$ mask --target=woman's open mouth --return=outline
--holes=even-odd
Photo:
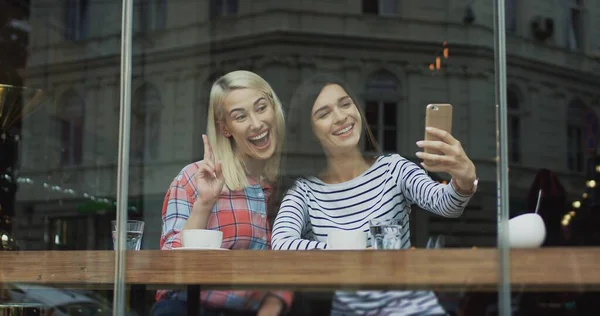
[[[349,135],[352,131],[354,127],[354,124],[352,124],[348,126],[339,130],[335,131],[333,134],[337,136],[345,136]]]
[[[248,138],[249,141],[258,149],[264,149],[269,147],[270,143],[270,132],[271,131],[267,130],[258,135]]]

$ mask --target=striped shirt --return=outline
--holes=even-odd
[[[284,198],[274,225],[273,236],[273,248],[277,250],[294,250],[327,249],[326,240],[329,231],[336,229],[369,231],[369,219],[399,219],[402,224],[402,248],[410,248],[409,214],[411,205],[416,204],[424,209],[445,217],[459,217],[471,197],[459,194],[452,185],[446,185],[433,181],[419,166],[396,154],[379,156],[375,163],[361,175],[349,181],[336,184],[326,184],[316,178],[300,179]],[[434,293],[427,291],[359,291],[357,292],[337,292],[333,301],[332,315],[445,315]],[[371,235],[367,243],[371,245]]]
[[[212,213],[209,217],[206,229],[219,230],[223,232],[222,248],[235,249],[266,250],[271,248],[271,235],[270,226],[267,219],[266,205],[271,192],[271,187],[267,185],[262,186],[253,179],[249,177],[250,186],[238,191],[223,190],[213,208]],[[184,167],[171,184],[163,203],[162,216],[163,225],[160,246],[162,250],[169,250],[173,248],[181,247],[181,232],[189,216],[198,194],[194,180],[194,175],[199,165],[199,161]],[[287,304],[286,309],[291,306],[292,292],[230,291],[201,291],[201,304],[206,307],[218,309],[249,310],[256,311],[266,295],[273,295],[282,299]],[[156,299],[164,298],[168,291],[162,290],[157,292]]]

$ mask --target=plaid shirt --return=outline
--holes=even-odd
[[[269,185],[262,186],[249,177],[250,186],[238,191],[223,191],[217,201],[208,220],[207,229],[218,230],[223,232],[222,248],[262,250],[271,249],[271,228],[267,220],[266,211],[266,203],[272,189]],[[185,167],[172,182],[165,198],[162,211],[163,226],[160,244],[162,250],[169,250],[173,248],[181,247],[181,231],[190,214],[193,204],[197,197],[197,191],[193,177],[198,167],[199,161]],[[210,308],[223,309],[246,310],[257,311],[266,295],[272,295],[278,297],[286,303],[285,310],[290,308],[293,294],[289,292],[233,291],[213,291],[201,291],[201,304]],[[156,299],[158,300],[164,297],[170,291],[162,290],[157,292]]]

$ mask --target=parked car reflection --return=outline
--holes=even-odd
[[[112,315],[111,303],[98,294],[92,291],[64,289],[48,286],[25,284],[11,284],[9,287],[9,293],[10,297],[13,302],[31,303],[39,303],[55,312],[51,315],[58,316],[108,316]]]

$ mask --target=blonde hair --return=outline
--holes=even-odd
[[[285,134],[285,121],[281,103],[270,85],[259,75],[249,71],[238,70],[228,73],[216,80],[211,89],[208,110],[207,137],[212,147],[215,159],[222,162],[225,183],[230,190],[240,190],[249,185],[243,161],[235,149],[235,140],[227,137],[221,133],[218,123],[224,124],[224,115],[222,105],[224,100],[231,91],[241,89],[251,89],[262,92],[274,108],[276,121],[275,126],[276,147],[273,156],[266,161],[265,167],[261,175],[267,180],[272,183],[276,182],[279,176],[279,171],[281,163],[281,155]]]

